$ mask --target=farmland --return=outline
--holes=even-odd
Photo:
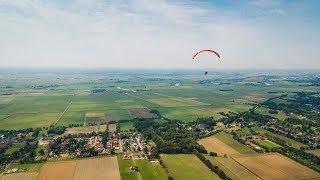
[[[107,128],[108,125],[97,125],[95,126],[84,126],[68,128],[66,130],[65,135],[72,134],[81,134],[81,133],[85,134],[95,132],[104,132]]]
[[[0,149],[1,173],[10,173],[3,175],[1,180],[6,179],[114,179],[141,180],[154,179],[165,180],[171,176],[175,179],[241,179],[299,179],[318,178],[319,160],[312,154],[319,155],[318,145],[319,133],[316,110],[319,95],[317,87],[306,84],[287,81],[291,77],[280,73],[270,77],[261,72],[226,73],[217,72],[213,75],[201,76],[194,72],[185,72],[181,74],[173,72],[131,73],[124,72],[120,73],[48,73],[51,75],[23,74],[2,75],[0,71],[0,140],[1,144]],[[261,106],[255,112],[251,110],[259,102]],[[275,97],[270,104],[266,103],[267,99]],[[210,162],[205,161],[201,156],[205,157]],[[306,102],[302,105],[293,103]],[[290,102],[292,106],[284,106]],[[290,150],[286,145],[294,147]],[[10,172],[18,169],[17,173]],[[279,105],[273,102],[284,104]]]
[[[174,155],[170,155],[162,154],[161,158],[169,171],[170,177],[171,175],[174,179],[183,180],[191,180],[195,179],[204,180],[215,179],[219,179],[219,177],[208,169],[195,155],[179,154]]]
[[[37,177],[37,180],[48,179],[60,179],[71,180],[76,179],[74,180],[89,179],[110,179],[121,180],[120,176],[117,158],[115,157],[105,157],[103,158],[84,159],[82,160],[68,161],[50,162],[45,164]]]
[[[256,180],[260,179],[260,178],[238,163],[231,158],[229,157],[212,157],[208,156],[207,158],[214,164],[215,164],[224,171],[227,175],[233,179],[246,180]]]
[[[277,137],[283,140],[288,144],[296,148],[305,147],[306,145],[302,143],[286,137],[281,135],[276,134],[261,128],[257,127],[256,127],[251,128],[255,131],[260,132],[266,133],[272,136]]]
[[[262,140],[257,143],[263,147],[267,147],[269,149],[277,148],[281,146],[269,140],[265,139],[266,140]]]
[[[203,139],[199,140],[198,143],[204,146],[208,152],[215,152],[221,155],[226,154],[230,155],[231,154],[235,154],[239,153],[239,152],[229,146],[221,141],[217,138],[213,136]]]
[[[144,108],[131,108],[128,110],[133,118],[137,118],[150,119],[157,118],[157,115],[156,115],[152,113],[150,113],[150,111],[148,109]]]
[[[236,161],[254,173],[261,178],[266,179],[305,179],[320,178],[319,174],[312,170],[286,157],[276,153],[267,153],[265,154],[242,155],[233,157]]]
[[[217,134],[216,133],[215,137],[238,152],[242,154],[249,153],[255,153],[255,151],[248,147],[233,139],[232,138],[229,134],[222,132]]]
[[[133,124],[133,123],[129,121],[130,122],[121,122],[119,123],[120,129],[120,131],[128,131],[132,129],[134,129]]]
[[[0,178],[2,180],[36,180],[37,174],[38,173],[32,172],[25,172],[27,173],[23,173],[7,174],[5,175]]]
[[[72,180],[74,175],[74,173],[76,166],[76,161],[68,161],[66,162],[53,162],[47,163],[45,164],[37,177],[37,180],[52,180],[61,179]]]
[[[89,159],[81,160],[77,161],[76,169],[75,170],[74,175],[74,179],[78,180],[95,179],[99,180],[100,179],[108,179],[121,180],[120,176],[118,164],[117,159],[116,157],[108,157],[106,158],[101,158]]]

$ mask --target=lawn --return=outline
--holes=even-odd
[[[242,154],[247,153],[256,153],[255,151],[248,147],[235,140],[231,137],[232,136],[224,132],[221,132],[219,133],[215,135],[213,135],[224,143],[226,144],[237,151],[238,152]]]
[[[169,175],[173,177],[173,179],[180,180],[208,180],[221,179],[217,175],[208,169],[195,155],[191,154],[177,154],[173,155],[163,154],[160,156],[169,172]]]
[[[265,147],[271,150],[272,149],[276,148],[281,147],[281,146],[269,140],[265,139],[264,140],[258,141],[258,145],[263,146],[261,147]]]

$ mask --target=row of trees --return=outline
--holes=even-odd
[[[231,180],[231,178],[226,175],[218,166],[212,164],[210,160],[209,162],[208,158],[207,160],[205,156],[200,153],[196,151],[195,152],[194,154],[208,167],[211,171],[215,173],[222,179],[227,180]]]
[[[283,147],[277,150],[280,153],[308,167],[320,173],[320,157],[317,156],[313,154],[306,152],[305,151],[300,149],[296,149],[292,147],[286,146]]]

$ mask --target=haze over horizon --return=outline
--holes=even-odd
[[[157,68],[161,69],[206,68],[222,69],[226,68],[293,69],[320,69],[319,57],[318,53],[320,45],[320,2],[315,0],[306,1],[270,0],[215,1],[205,0],[197,1],[189,0],[183,1],[151,0],[125,0],[121,1],[109,0],[72,0],[68,1],[58,0],[0,0],[0,67],[48,67],[119,68]],[[213,56],[203,56],[197,61],[193,61],[191,56],[194,51],[202,48],[215,49],[223,55],[221,60]]]

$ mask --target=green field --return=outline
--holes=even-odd
[[[107,121],[113,120],[117,121],[122,120],[128,120],[133,119],[128,112],[128,108],[139,107],[145,107],[149,109],[158,109],[164,117],[171,119],[177,119],[186,122],[194,121],[199,117],[212,116],[216,119],[223,118],[218,112],[229,112],[227,111],[239,112],[246,111],[253,106],[238,102],[239,99],[247,99],[256,101],[260,101],[268,97],[268,91],[280,91],[291,92],[300,90],[311,91],[318,91],[313,87],[302,87],[297,84],[291,83],[283,84],[279,83],[272,86],[256,86],[246,85],[245,82],[253,82],[260,81],[262,77],[231,73],[229,74],[219,73],[213,76],[207,76],[210,79],[228,83],[214,84],[200,84],[199,82],[205,79],[198,73],[185,73],[181,76],[172,72],[168,74],[159,73],[151,74],[139,74],[139,79],[132,78],[132,74],[121,73],[117,74],[110,73],[102,74],[57,74],[51,73],[47,76],[43,76],[31,74],[21,74],[9,75],[3,74],[0,78],[2,84],[12,86],[13,95],[7,96],[0,96],[0,129],[14,129],[49,126],[61,115],[72,101],[71,105],[59,120],[57,126],[67,126],[71,124],[82,124],[87,123],[85,117],[86,113],[97,112],[105,113]],[[118,87],[130,89],[137,89],[145,87],[151,91],[139,91],[127,93],[119,92]],[[108,90],[106,94],[91,95],[91,90],[97,88],[104,88]],[[36,89],[30,87],[42,85],[51,85],[54,84],[60,86],[54,87]],[[169,86],[173,79],[181,81],[181,86],[177,87],[173,87]],[[282,112],[273,116],[282,119],[286,117]],[[268,113],[266,109],[260,108],[256,111],[263,114]],[[6,88],[0,87],[0,92],[6,92]],[[242,81],[234,80],[242,77],[245,78]],[[150,80],[150,78],[159,78],[159,81],[155,80]],[[231,91],[222,91],[222,89],[227,89]],[[6,118],[9,114],[12,117]]]
[[[140,173],[143,180],[150,180],[148,179],[157,180],[166,180],[168,179],[167,175],[165,171],[161,166],[159,163],[151,163],[147,160],[135,160],[140,171],[138,172]]]
[[[234,149],[240,153],[255,153],[255,151],[248,147],[235,140],[231,137],[232,136],[224,132],[221,132],[219,133],[215,135],[213,135],[223,142]]]
[[[9,164],[6,168],[6,170],[9,170],[15,168],[19,169],[23,169],[27,171],[28,172],[39,172],[44,164],[45,163],[38,163],[24,164],[16,163],[13,163]]]
[[[56,121],[59,115],[59,113],[20,113],[18,114],[14,114],[6,119],[0,120],[0,125],[1,129],[8,129],[10,130],[15,129],[32,128],[45,127],[50,125]]]
[[[258,145],[263,146],[261,147],[265,147],[271,150],[272,149],[276,148],[281,147],[281,146],[269,140],[265,139],[264,140],[258,141]]]
[[[135,172],[130,170],[130,167],[135,165],[133,161],[134,160],[123,160],[121,155],[117,156],[119,167],[121,178],[123,180],[136,180],[134,179],[141,180],[147,180],[151,179],[160,180],[164,180],[168,179],[167,175],[163,168],[161,167],[159,163],[151,163],[147,160],[135,160],[135,162],[139,169],[139,171]]]
[[[173,177],[173,179],[182,180],[205,180],[220,179],[219,176],[218,176],[208,169],[195,155],[189,154],[177,154],[173,155],[163,154],[160,156],[169,172],[169,175]]]
[[[134,172],[129,169],[131,168],[129,167],[134,166],[134,162],[131,160],[123,160],[122,156],[120,155],[117,156],[118,161],[119,169],[121,177],[122,180],[138,180],[139,178],[139,172]]]
[[[289,117],[284,113],[281,111],[276,114],[272,114],[270,113],[268,108],[262,107],[261,107],[257,109],[256,112],[264,115],[268,115],[278,119],[280,120],[284,120]]]
[[[212,163],[212,164],[216,165],[222,170],[226,173],[227,176],[233,179],[242,180],[256,180],[261,179],[244,167],[229,157],[218,157],[206,156]]]
[[[134,129],[133,123],[130,121],[126,122],[123,122],[119,123],[120,129],[120,131],[129,131],[133,129]]]

